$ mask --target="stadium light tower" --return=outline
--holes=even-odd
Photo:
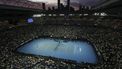
[[[42,3],[42,6],[43,10],[47,10],[46,9],[45,3]]]
[[[70,11],[70,0],[67,0],[67,10]]]
[[[58,0],[58,9],[59,11],[61,7],[60,6],[60,0]]]

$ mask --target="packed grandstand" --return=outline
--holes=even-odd
[[[121,54],[122,47],[121,49],[122,43],[121,37],[122,23],[122,18],[116,16],[116,17],[108,15],[106,16],[97,15],[77,16],[78,15],[77,12],[75,16],[68,16],[64,14],[64,16],[58,16],[60,15],[55,13],[56,16],[48,16],[50,15],[43,13],[39,13],[41,14],[45,14],[45,16],[37,17],[31,17],[33,18],[33,22],[29,23],[25,20],[26,21],[20,21],[16,24],[10,24],[8,20],[1,20],[0,23],[0,69],[121,69],[122,67],[122,52]],[[100,59],[98,64],[78,63],[68,60],[55,58],[48,56],[50,57],[41,56],[19,53],[15,50],[17,49],[23,44],[28,43],[28,42],[37,38],[41,38],[42,37],[56,38],[71,39],[86,39],[90,41],[93,44]],[[30,8],[38,9],[42,9],[42,3],[31,2],[27,0],[0,0],[0,5],[7,5],[23,7]]]

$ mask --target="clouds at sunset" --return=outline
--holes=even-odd
[[[106,0],[71,0],[71,6],[77,8],[80,6],[78,5],[90,6],[94,6],[99,4],[105,1]],[[38,2],[42,2],[46,3],[47,6],[52,7],[50,6],[55,6],[56,8],[57,4],[57,0],[31,0],[29,1]],[[67,2],[67,1],[68,0],[61,0],[61,4],[62,2],[65,6]]]

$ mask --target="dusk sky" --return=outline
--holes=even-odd
[[[82,4],[80,5],[93,6],[99,4],[105,1],[106,0],[71,0],[71,5],[75,5]],[[57,0],[31,0],[29,1],[40,2],[44,2],[48,4],[51,4],[56,5],[57,4]],[[61,0],[61,2],[65,4],[67,0]]]
[[[78,10],[79,9],[79,5],[87,6],[90,7],[94,7],[99,5],[108,0],[70,0],[71,2],[71,4],[70,5],[76,9],[74,10]],[[53,6],[57,7],[57,0],[30,0],[28,1],[38,2],[42,2],[46,3],[46,6],[49,7]],[[61,0],[61,4],[62,2],[65,6],[67,2],[67,1],[68,0]]]

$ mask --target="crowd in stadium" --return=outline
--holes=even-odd
[[[42,9],[42,6],[41,8],[42,3],[40,2],[41,3],[37,2],[39,3],[35,2],[32,2],[28,0],[0,0],[0,5],[6,5],[15,6],[29,8],[38,9]]]
[[[54,17],[50,16],[46,16],[37,18],[33,18],[34,20],[35,21],[31,23],[23,22],[23,25],[20,21],[21,26],[19,25],[19,21],[15,26],[14,24],[10,24],[6,19],[3,21],[0,20],[0,65],[0,69],[120,69],[122,66],[122,58],[121,60],[122,55],[121,50],[122,50],[121,46],[122,46],[121,34],[122,26],[122,19],[116,18],[117,17],[105,16],[99,16],[89,15],[87,16],[74,16],[70,17],[66,16],[61,17],[57,16]],[[42,37],[49,37],[53,38],[53,37],[74,39],[86,39],[92,43],[98,56],[99,60],[98,59],[98,64],[94,65],[94,64],[81,63],[77,63],[69,60],[55,58],[48,56],[50,57],[39,56],[27,54],[19,53],[16,50],[24,44],[29,42],[30,41],[36,39],[34,38],[39,38]],[[41,3],[32,2],[28,0],[0,0],[0,5],[5,5],[23,7],[25,8],[42,9],[42,3],[40,2]]]
[[[108,67],[112,69],[113,68],[120,67],[120,59],[122,55],[120,51],[121,49],[121,45],[120,32],[118,31],[116,31],[110,28],[102,28],[91,26],[93,27],[82,26],[82,23],[81,26],[75,26],[55,25],[44,25],[34,24],[26,26],[12,28],[5,31],[0,32],[0,54],[2,54],[2,56],[0,58],[1,64],[0,62],[0,67],[6,67],[5,69],[14,69],[30,68],[34,69],[41,68],[58,69],[56,68],[65,69],[71,69],[90,68],[96,69],[101,68],[108,68]],[[21,46],[21,44],[25,43],[28,41],[32,40],[32,39],[40,37],[41,36],[57,37],[70,38],[75,39],[80,38],[84,38],[92,42],[96,49],[99,56],[102,57],[102,62],[101,59],[99,65],[95,65],[85,64],[87,65],[81,64],[71,63],[64,61],[62,61],[58,59],[47,57],[37,56],[23,55],[18,53],[17,54],[15,50],[19,47]],[[14,61],[11,61],[12,60]],[[58,60],[60,61],[57,61]]]
[[[109,16],[104,17],[98,16],[91,16],[81,17],[83,16],[79,17],[69,17],[68,19],[64,17],[60,17],[50,16],[45,16],[47,17],[42,17],[42,20],[38,21],[37,23],[47,24],[51,24],[55,25],[55,24],[59,25],[63,25],[61,24],[64,23],[64,25],[80,25],[78,26],[83,25],[85,25],[90,26],[88,25],[94,26],[92,25],[96,26],[100,26],[107,27],[115,29],[122,29],[121,26],[122,19],[121,21],[121,19],[113,18],[109,18]]]

